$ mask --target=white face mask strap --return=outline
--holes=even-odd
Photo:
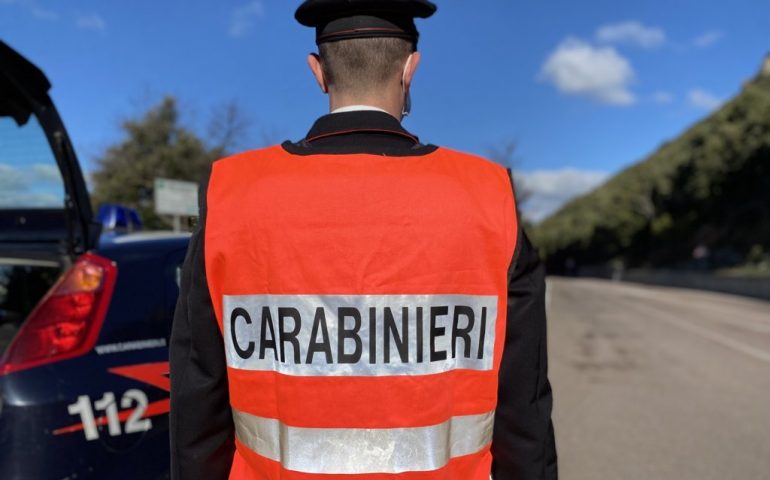
[[[402,86],[404,86],[405,88],[406,78],[407,72],[413,57],[413,54],[410,54],[405,63],[405,65],[402,74]]]
[[[402,111],[402,117],[407,117],[411,112],[411,97],[410,93],[406,88],[406,78],[407,72],[413,57],[413,54],[410,54],[406,62],[402,75],[402,90],[404,94],[404,105]]]

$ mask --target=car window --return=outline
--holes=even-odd
[[[0,117],[0,209],[55,208],[63,208],[64,198],[64,188],[61,174],[46,136],[36,117],[33,114],[25,124],[19,125],[11,117]]]
[[[4,351],[16,331],[27,316],[59,276],[60,268],[55,263],[37,262],[33,264],[15,263],[0,263],[0,354]]]

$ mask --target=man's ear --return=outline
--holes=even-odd
[[[420,62],[421,58],[420,52],[415,51],[411,56],[411,60],[406,64],[403,79],[404,86],[405,90],[409,90],[416,71]]]
[[[326,82],[320,58],[317,53],[310,53],[307,58],[308,64],[319,86],[323,93],[328,93],[328,86]]]

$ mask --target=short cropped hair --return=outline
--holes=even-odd
[[[400,76],[405,62],[409,55],[415,51],[414,43],[406,39],[391,37],[376,37],[351,39],[322,43],[319,47],[319,53],[326,81],[330,89],[349,94],[366,94],[391,82],[396,76]]]

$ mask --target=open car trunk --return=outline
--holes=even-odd
[[[4,350],[14,332],[61,272],[76,255],[94,247],[99,235],[99,225],[95,223],[83,175],[68,136],[56,109],[48,94],[51,85],[43,72],[0,40],[0,354]]]

